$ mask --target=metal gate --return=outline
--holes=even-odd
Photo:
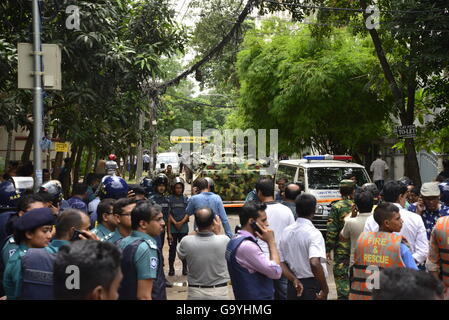
[[[438,157],[436,153],[434,152],[429,153],[424,151],[422,151],[418,153],[418,158],[422,183],[434,181],[438,174],[439,173],[438,168]]]

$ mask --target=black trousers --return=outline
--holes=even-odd
[[[176,256],[176,251],[177,245],[182,239],[184,237],[188,234],[186,233],[172,233],[172,237],[173,239],[169,249],[169,265],[171,270],[174,266],[174,264]],[[183,266],[185,262],[183,260]]]
[[[307,278],[303,279],[300,279],[301,282],[303,286],[303,292],[301,297],[297,297],[296,289],[294,287],[292,282],[288,280],[287,291],[287,300],[316,300],[316,294],[318,294],[321,290],[321,288],[319,282],[314,278]]]

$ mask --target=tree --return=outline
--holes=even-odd
[[[372,140],[381,137],[384,132],[383,126],[389,111],[387,97],[378,94],[373,82],[380,71],[372,51],[372,45],[363,37],[354,37],[345,29],[334,29],[326,41],[312,37],[309,28],[298,29],[296,24],[283,22],[277,18],[265,22],[261,30],[249,31],[244,41],[243,50],[239,53],[237,68],[241,86],[238,112],[231,118],[240,122],[245,128],[268,128],[279,129],[279,152],[293,153],[306,146],[311,146],[324,153],[351,154],[361,153]]]
[[[378,1],[363,0],[350,2],[335,0],[291,0],[288,5],[276,1],[267,0],[259,2],[260,8],[273,11],[280,10],[289,10],[296,21],[302,21],[311,14],[316,14],[319,25],[314,28],[314,35],[323,37],[329,33],[329,26],[336,23],[351,26],[354,33],[370,34],[385,80],[389,86],[393,101],[392,115],[398,117],[403,125],[413,125],[415,118],[415,93],[420,88],[424,88],[431,76],[448,67],[448,60],[446,56],[449,49],[449,39],[446,34],[449,29],[448,2],[440,0],[430,2],[425,0],[403,1],[386,0]],[[417,185],[421,183],[414,139],[405,139],[405,172]],[[366,9],[371,5],[376,5],[381,12],[380,29],[365,27],[367,22],[372,21],[371,12]]]
[[[190,44],[197,53],[203,55],[220,41],[223,35],[227,33],[232,27],[244,4],[242,0],[195,0],[190,2],[190,7],[199,9],[201,20],[197,22],[194,28]],[[236,74],[235,65],[242,41],[246,32],[254,28],[253,18],[248,17],[233,38],[223,49],[220,55],[219,59],[214,59],[205,64],[197,75],[197,79],[204,87],[213,88],[221,93],[234,95],[238,89],[239,83]]]
[[[131,145],[149,137],[148,132],[139,132],[137,124],[138,116],[142,110],[148,110],[148,95],[144,86],[148,80],[159,76],[163,77],[159,68],[161,57],[170,57],[183,51],[185,40],[185,32],[173,21],[173,14],[168,0],[154,1],[113,0],[85,1],[50,0],[40,7],[43,14],[43,43],[58,43],[62,49],[63,90],[59,92],[47,92],[45,100],[46,129],[53,132],[53,138],[73,142],[72,150],[79,153],[78,159],[81,159],[81,152],[87,149],[97,151],[97,156],[102,156],[115,151],[120,156],[128,155],[132,151]],[[31,96],[15,90],[15,76],[17,72],[16,55],[13,49],[18,41],[28,41],[31,18],[30,2],[22,0],[6,0],[1,3],[0,23],[0,68],[8,70],[0,88],[0,96],[4,96],[12,103],[0,103],[2,113],[20,102],[21,108],[14,107],[17,112],[4,122],[10,124],[13,119],[25,119],[32,125],[29,121],[31,103],[21,102]],[[65,25],[66,19],[65,8],[70,5],[77,5],[80,9],[80,30],[68,30]]]

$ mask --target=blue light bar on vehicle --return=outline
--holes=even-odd
[[[337,160],[350,161],[352,160],[352,156],[340,155],[316,155],[312,156],[305,156],[304,158],[309,161],[312,160]]]

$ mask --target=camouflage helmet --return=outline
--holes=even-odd
[[[60,181],[56,180],[51,180],[41,185],[39,189],[40,192],[47,192],[51,196],[53,205],[54,204],[59,204],[63,199],[63,190]]]

